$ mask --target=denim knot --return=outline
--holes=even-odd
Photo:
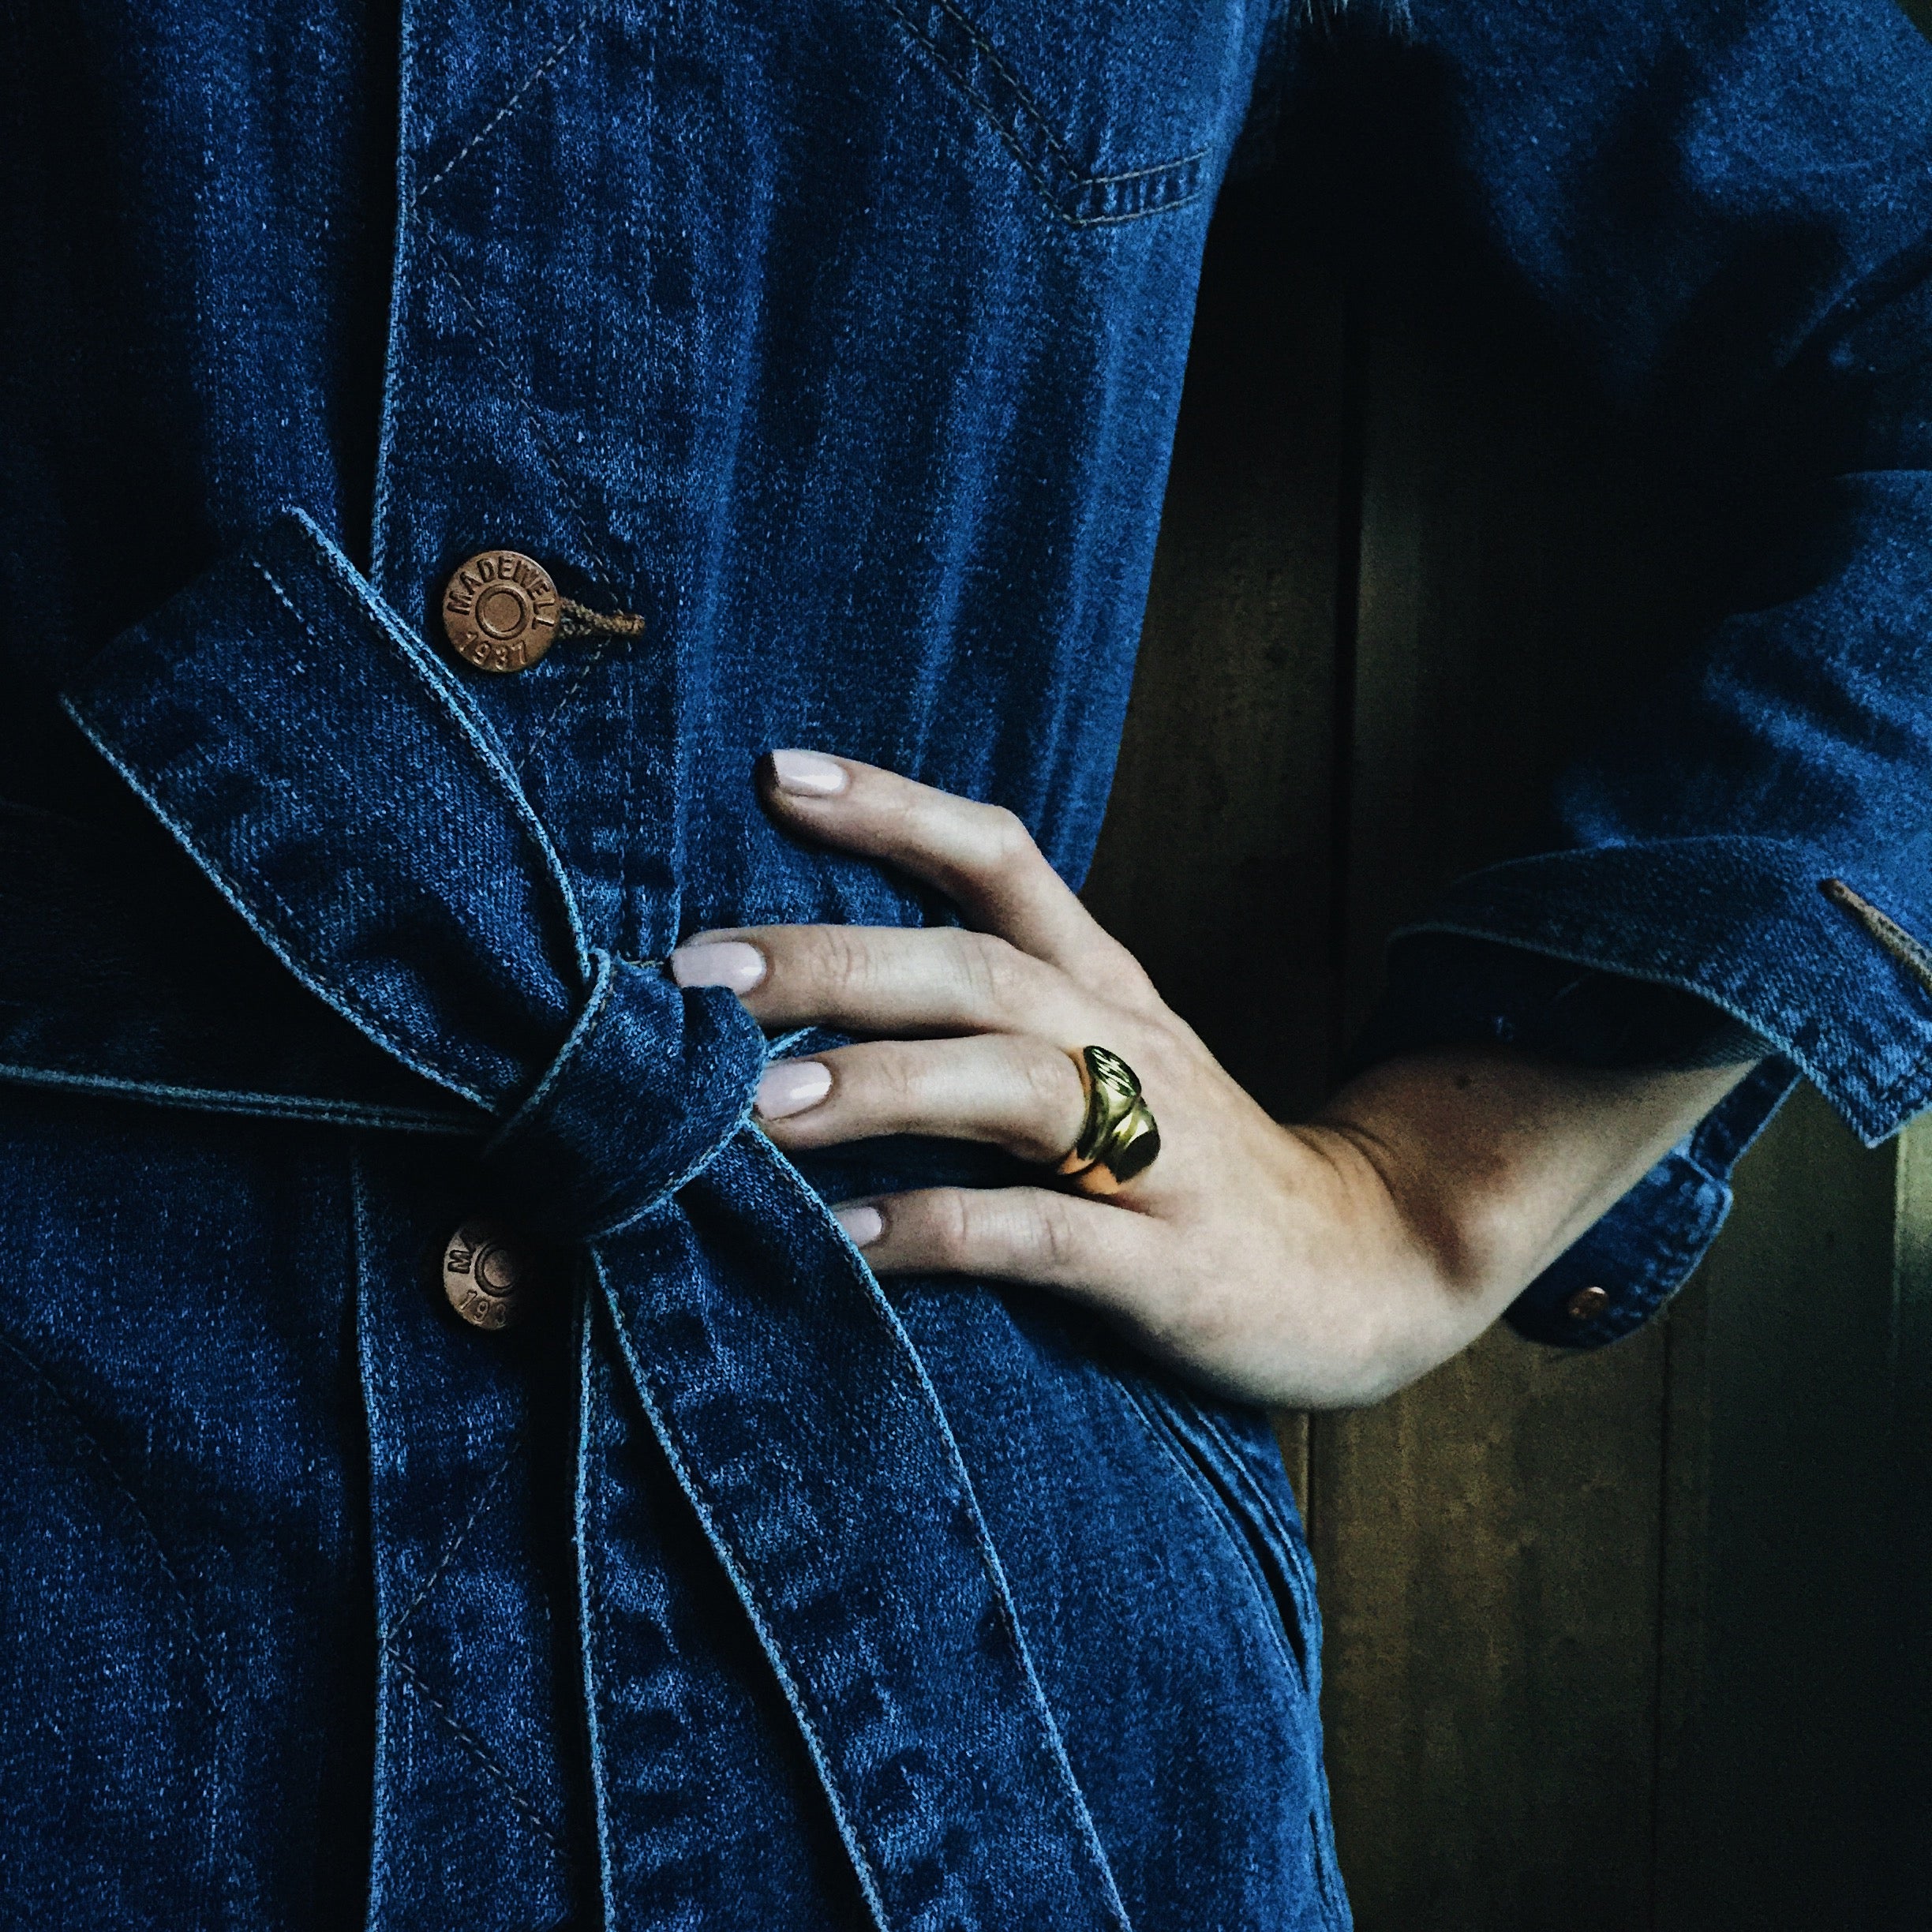
[[[733,994],[718,988],[680,990],[659,968],[593,951],[591,988],[569,1035],[545,1073],[485,1148],[484,1163],[503,1186],[515,1219],[540,1234],[593,1241],[637,1219],[702,1174],[747,1122],[766,1054],[762,1033]]]

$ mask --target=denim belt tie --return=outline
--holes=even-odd
[[[690,998],[657,968],[593,949],[586,955],[590,983],[569,1035],[537,1083],[485,1145],[484,1157],[516,1220],[542,1234],[586,1241],[606,1240],[700,1177],[747,1126],[753,1095],[766,1058],[762,1035],[732,998]]]
[[[728,992],[677,988],[661,968],[590,948],[565,872],[497,739],[457,683],[306,516],[292,511],[88,663],[66,697],[70,714],[291,972],[387,1053],[473,1109],[486,1162],[527,1225],[581,1243],[643,1410],[777,1672],[879,1926],[997,1932],[1125,1926],[1119,1898],[1034,1673],[963,1464],[919,1360],[878,1286],[817,1196],[747,1122],[766,1048],[761,1032]]]

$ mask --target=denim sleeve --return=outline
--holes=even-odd
[[[1740,1090],[1532,1289],[1511,1319],[1543,1340],[1597,1343],[1638,1324],[1686,1275],[1724,1217],[1728,1166],[1796,1074],[1811,1080],[1867,1143],[1880,1142],[1932,1101],[1932,51],[1888,0],[1621,0],[1581,10],[1563,0],[1414,0],[1380,58],[1427,111],[1448,186],[1471,240],[1557,329],[1608,399],[1688,463],[1750,478],[1752,512],[1733,517],[1724,593],[1694,646],[1562,779],[1542,848],[1466,877],[1394,942],[1391,990],[1370,1046],[1509,1032],[1577,1058],[1576,1028],[1670,1024],[1657,994],[1605,994],[1617,981],[1687,994],[1764,1043],[1768,1057]],[[1563,1313],[1583,1285],[1608,1291],[1589,1319]],[[1444,965],[1446,936],[1488,943]]]

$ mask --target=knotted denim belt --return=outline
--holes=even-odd
[[[766,1044],[735,998],[718,990],[680,990],[661,969],[589,947],[564,870],[499,744],[455,683],[307,518],[292,512],[91,661],[65,698],[70,714],[289,970],[386,1054],[466,1104],[523,1223],[586,1246],[640,1403],[780,1679],[878,1923],[888,1928],[1125,1926],[1125,1915],[1033,1671],[964,1466],[923,1368],[880,1290],[816,1196],[747,1121]]]

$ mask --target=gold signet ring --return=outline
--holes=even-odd
[[[1086,1096],[1085,1112],[1076,1142],[1059,1165],[1058,1172],[1084,1193],[1110,1195],[1151,1166],[1160,1150],[1160,1135],[1153,1114],[1143,1097],[1140,1080],[1124,1060],[1104,1047],[1090,1045],[1069,1052],[1081,1076]]]

